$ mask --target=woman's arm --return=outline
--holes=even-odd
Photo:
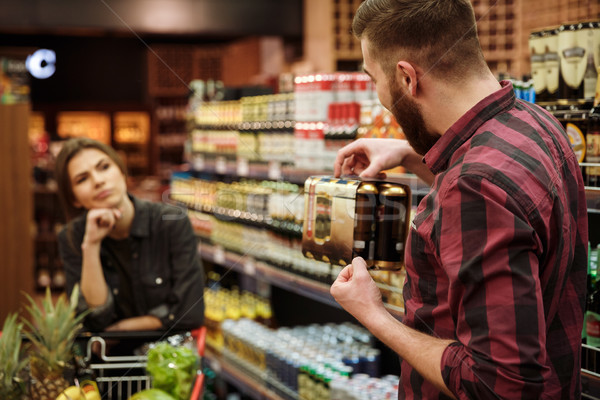
[[[81,280],[80,284],[82,294],[90,308],[94,308],[104,305],[108,298],[108,289],[102,268],[100,257],[101,242],[113,228],[117,220],[120,216],[120,211],[111,209],[93,209],[88,212],[86,220],[86,228],[81,247],[82,253]]]
[[[75,284],[81,285],[82,277],[83,253],[81,249],[81,245],[83,236],[83,222],[80,227],[78,224],[71,224],[60,232],[58,236],[58,246],[66,277],[66,290],[69,297]],[[106,291],[106,300],[98,306],[91,306],[80,290],[77,312],[82,312],[89,309],[90,313],[85,318],[85,326],[89,329],[96,331],[102,330],[113,321],[114,315],[114,299],[110,291]],[[101,269],[102,276],[101,282],[106,282]]]
[[[144,315],[146,316],[141,316],[123,319],[109,326],[104,330],[108,331],[128,331],[159,330],[163,328],[163,324],[157,317],[149,315]]]

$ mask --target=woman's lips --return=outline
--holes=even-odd
[[[104,199],[109,196],[113,192],[110,190],[104,190],[95,196],[96,201],[97,200],[101,200]]]

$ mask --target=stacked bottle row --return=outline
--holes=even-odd
[[[243,158],[250,161],[278,161],[284,163],[291,163],[295,160],[293,159],[295,141],[294,136],[291,131],[283,129],[268,130],[262,131],[248,131],[213,129],[194,129],[191,134],[191,144],[193,153],[203,155],[222,156]]]
[[[228,320],[223,323],[224,355],[237,362],[248,364],[259,371],[265,373],[267,378],[265,384],[272,389],[277,391],[279,386],[272,381],[283,385],[303,399],[328,400],[338,398],[351,398],[350,396],[344,397],[343,391],[349,389],[365,388],[365,381],[373,388],[377,387],[379,399],[386,399],[388,395],[397,397],[397,387],[392,386],[384,380],[373,381],[369,378],[379,375],[379,350],[374,348],[372,336],[364,329],[351,324],[336,325],[332,324],[289,328],[269,329],[251,320],[241,319],[237,321]],[[384,387],[390,392],[383,393]],[[349,379],[353,376],[358,377],[354,380]],[[281,397],[286,397],[284,392]]]
[[[294,97],[293,93],[247,97],[243,97],[239,100],[218,102],[203,102],[196,104],[196,108],[192,110],[197,128],[191,132],[192,151],[196,153],[236,156],[255,161],[271,161],[292,162],[293,148],[294,144],[293,139]]]
[[[241,129],[250,129],[265,128],[261,123],[271,122],[273,128],[280,127],[278,122],[289,122],[294,120],[295,116],[295,99],[293,93],[283,93],[279,94],[248,97],[241,97],[242,124]]]
[[[231,251],[265,262],[272,266],[315,281],[330,284],[337,276],[339,270],[326,263],[302,257],[301,242],[299,238],[286,238],[267,230],[237,223],[221,221],[217,219],[214,223],[213,233],[211,237],[211,242]]]
[[[237,288],[228,289],[219,286],[220,276],[212,270],[209,274],[209,282],[214,282],[206,288],[204,293],[205,309],[205,325],[207,328],[207,343],[215,350],[220,351],[223,347],[223,340],[222,325],[225,320],[231,320],[235,321],[243,318],[255,321],[266,326],[272,326],[273,322],[273,316],[269,300],[247,291],[240,292]]]
[[[300,186],[287,182],[243,180],[230,183],[219,182],[193,178],[188,175],[182,174],[174,176],[171,182],[171,199],[183,204],[190,209],[214,214],[224,221],[237,221],[264,226],[280,233],[301,236],[304,208],[304,198]]]
[[[275,267],[312,280],[328,284],[336,279],[342,267],[304,257],[302,253],[301,233],[304,216],[304,197],[301,188],[297,185],[285,182],[265,181],[245,181],[226,183],[194,178],[184,174],[175,174],[171,182],[171,199],[183,205],[190,210],[189,216],[196,233],[204,239],[231,251],[252,257]],[[394,273],[371,271],[373,278],[379,285],[384,300],[387,304],[402,308],[403,304],[402,290],[405,276],[402,272]]]
[[[549,101],[566,100],[577,101],[582,99],[592,100],[595,96],[598,73],[598,68],[600,64],[600,22],[583,22],[579,23],[567,24],[531,33],[529,41],[532,75],[537,101]]]
[[[242,130],[252,129],[291,128],[289,124],[286,126],[285,122],[290,122],[294,120],[295,114],[295,102],[293,93],[243,97],[239,100],[199,103],[196,109],[192,110],[196,125],[204,127],[227,128],[244,129]],[[263,124],[267,122],[271,122],[271,126],[267,127]],[[283,121],[283,125],[278,123]]]
[[[598,105],[600,102],[600,90],[592,108],[588,103],[577,105],[546,105],[546,109],[552,113],[563,125],[570,140],[573,149],[580,163],[586,163],[582,170],[585,186],[590,187],[600,187],[600,108]]]
[[[292,164],[297,168],[315,170],[331,170],[338,150],[359,136],[404,138],[402,131],[392,115],[384,110],[379,101],[369,76],[363,73],[339,73],[298,76],[295,79],[294,92],[262,96],[246,97],[233,101],[190,103],[197,127],[191,131],[192,150],[197,156],[212,155],[236,156],[250,161],[273,161]]]
[[[377,98],[375,91],[369,76],[363,73],[343,73],[339,72],[330,74],[318,74],[299,76],[295,78],[294,92],[296,105],[295,114],[296,123],[294,133],[295,138],[294,157],[294,164],[297,168],[308,169],[330,170],[333,165],[337,151],[346,144],[355,139],[359,125],[361,104]]]
[[[327,121],[329,114],[330,105],[336,103],[360,103],[363,101],[377,98],[374,86],[371,81],[370,77],[364,73],[346,73],[339,72],[330,74],[314,74],[295,77],[294,93],[295,95],[295,120],[299,122],[319,122]]]

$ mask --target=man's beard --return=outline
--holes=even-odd
[[[420,155],[424,155],[430,150],[440,137],[439,135],[427,131],[421,110],[419,105],[413,100],[393,81],[390,91],[392,103],[390,110],[403,130],[408,142],[415,151]]]

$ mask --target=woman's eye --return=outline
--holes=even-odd
[[[105,170],[109,168],[110,166],[107,162],[106,164],[102,164],[100,167],[101,170]]]
[[[79,184],[85,181],[86,177],[82,177],[75,180],[77,181],[74,183]]]

